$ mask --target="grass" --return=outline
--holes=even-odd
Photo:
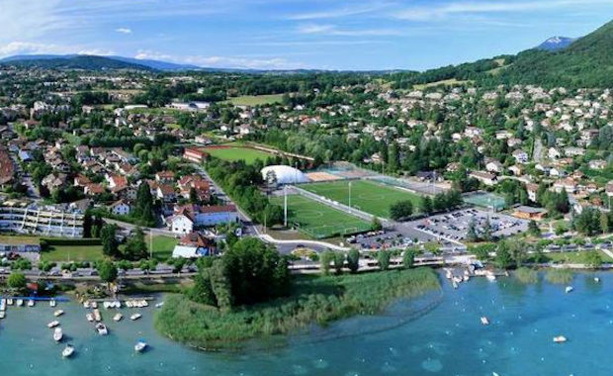
[[[230,103],[236,106],[252,106],[263,105],[268,104],[281,103],[283,94],[269,94],[269,95],[241,96],[230,98],[222,103]]]
[[[576,264],[584,264],[588,262],[586,259],[587,252],[583,251],[584,252],[567,252],[545,253],[545,257],[551,262],[557,263]],[[599,250],[597,252],[599,253],[604,263],[605,262],[613,262],[613,260],[606,254]]]
[[[257,339],[282,345],[287,339],[286,335],[295,333],[308,328],[314,324],[325,327],[332,322],[357,315],[374,315],[381,312],[397,299],[402,298],[415,297],[440,288],[437,276],[430,268],[411,269],[353,275],[335,276],[299,276],[294,280],[290,296],[263,304],[251,306],[236,307],[229,312],[222,311],[214,307],[197,304],[180,295],[169,296],[160,312],[155,316],[155,326],[158,331],[169,338],[202,350],[239,349],[245,346],[248,340]]]
[[[102,245],[80,245],[76,246],[68,245],[64,245],[60,246],[50,246],[48,251],[41,252],[41,261],[63,262],[68,261],[88,261],[92,262],[104,259],[105,257],[102,251]]]
[[[450,79],[433,82],[425,84],[417,84],[412,86],[416,90],[424,90],[424,89],[440,85],[449,86],[468,84],[474,81],[468,80],[458,80],[454,78]]]
[[[538,282],[538,273],[536,270],[524,267],[517,269],[514,274],[517,279],[521,282],[525,284],[533,284]]]
[[[158,260],[162,261],[166,260],[171,257],[175,246],[178,244],[179,240],[173,237],[163,236],[154,236],[150,244],[148,235],[146,238],[148,249],[150,252],[152,247],[153,257]]]
[[[368,222],[300,195],[288,195],[288,224],[298,223],[301,231],[315,238],[328,238],[339,234],[348,233],[354,233],[371,229],[371,224]],[[272,203],[283,206],[283,197],[273,197],[271,200]]]
[[[264,161],[272,155],[269,153],[255,149],[237,146],[229,146],[222,148],[212,148],[210,147],[204,148],[204,151],[216,158],[229,161],[235,161],[244,160],[248,164],[253,164],[257,159]]]
[[[382,185],[374,182],[362,180],[351,181],[351,206],[355,208],[379,217],[390,218],[389,210],[391,205],[400,201],[409,200],[413,203],[416,210],[422,197],[413,193],[396,188]],[[334,201],[347,205],[349,204],[349,192],[348,181],[318,183],[302,185],[301,188]]]

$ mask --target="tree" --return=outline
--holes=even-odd
[[[517,268],[521,267],[522,264],[526,258],[528,253],[528,246],[525,242],[517,240],[511,243],[508,248],[511,258],[515,263]]]
[[[594,268],[598,268],[602,266],[603,260],[600,254],[595,250],[590,251],[586,252],[585,257],[585,261],[587,265],[588,266]]]
[[[508,245],[506,241],[501,241],[496,250],[496,257],[495,261],[497,266],[502,269],[507,269],[511,267],[513,260],[510,253]]]
[[[528,225],[528,233],[531,235],[536,237],[541,235],[541,231],[536,221],[532,220],[531,220]]]
[[[7,280],[7,284],[10,288],[19,290],[23,290],[26,286],[27,282],[26,278],[24,274],[20,273],[12,272],[14,273],[11,273]]]
[[[211,273],[210,268],[206,268],[199,271],[199,273],[195,276],[194,281],[194,286],[190,289],[188,293],[188,297],[193,301],[202,304],[213,306],[217,306],[217,300],[213,288],[211,281]]]
[[[395,172],[399,169],[400,163],[400,155],[398,146],[396,142],[392,142],[389,147],[388,152],[388,170],[391,172]]]
[[[191,187],[189,193],[189,202],[192,204],[199,204],[200,202],[197,191],[194,187]]]
[[[329,274],[330,269],[330,265],[334,259],[334,255],[332,251],[327,250],[323,252],[322,251],[320,258],[320,268],[322,272],[322,274],[327,275]]]
[[[100,236],[103,248],[103,253],[110,257],[114,257],[118,255],[118,243],[116,239],[116,225],[112,224],[105,224],[102,228]]]
[[[139,187],[137,194],[135,205],[133,212],[133,216],[144,224],[149,225],[153,225],[155,221],[153,210],[153,198],[151,194],[149,185],[143,182]]]
[[[230,310],[235,300],[233,299],[231,283],[228,277],[224,262],[220,259],[214,261],[209,273],[211,285],[211,287],[215,296],[218,307],[223,310]]]
[[[345,256],[346,255],[341,252],[335,252],[334,255],[334,264],[335,272],[338,276],[342,274],[345,261]]]
[[[413,267],[414,266],[415,258],[416,253],[414,249],[408,248],[404,250],[403,257],[403,264],[404,268],[409,269]]]
[[[471,218],[468,224],[468,227],[466,236],[466,240],[469,242],[473,243],[479,241],[479,237],[476,229],[476,225],[475,220]]]
[[[83,237],[86,238],[91,238],[92,236],[92,225],[93,223],[91,214],[87,211],[86,211],[83,217]]]
[[[385,250],[379,250],[377,253],[377,259],[379,266],[380,269],[384,271],[389,269],[390,263],[391,254],[389,251]]]
[[[492,241],[493,238],[491,221],[490,220],[489,215],[486,219],[483,229],[483,239],[488,242]]]
[[[358,250],[352,247],[347,256],[347,264],[349,269],[351,273],[355,273],[357,272],[359,268],[359,264],[360,254]]]
[[[390,215],[392,219],[397,221],[401,219],[409,217],[413,214],[413,204],[409,199],[404,201],[400,201],[395,203],[390,206]]]
[[[104,261],[99,264],[97,269],[100,277],[103,281],[110,284],[116,280],[118,275],[118,271],[116,266],[112,262],[108,261]]]
[[[381,222],[378,217],[374,216],[372,220],[371,227],[372,230],[374,231],[378,231],[382,230],[383,227]]]
[[[136,227],[134,235],[128,240],[124,252],[124,258],[129,260],[136,261],[142,259],[147,258],[148,254],[148,248],[145,240],[145,236],[143,231],[140,227]]]
[[[609,219],[608,215],[605,212],[601,212],[600,215],[600,228],[602,233],[605,234],[609,233]]]
[[[433,204],[432,199],[428,196],[423,196],[420,202],[420,210],[422,213],[427,215],[432,213],[433,211]]]

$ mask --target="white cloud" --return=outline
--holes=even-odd
[[[316,34],[321,35],[344,36],[383,36],[402,35],[402,31],[394,29],[341,29],[334,25],[307,24],[301,25],[297,28],[298,33],[303,34]]]
[[[70,46],[53,44],[49,44],[30,42],[14,41],[4,45],[0,45],[0,56],[4,57],[6,56],[26,54],[69,54],[92,55],[105,56],[112,55],[115,53],[111,50],[99,49],[94,49],[81,46]]]
[[[179,56],[153,51],[141,50],[135,55],[135,59],[146,60],[144,59],[161,60],[177,63],[195,65],[201,67],[226,68],[253,69],[297,69],[306,68],[306,65],[300,62],[293,62],[281,57],[259,58],[234,57],[222,56]]]
[[[126,34],[131,34],[132,32],[133,31],[129,28],[127,28],[121,27],[123,28],[119,28],[115,29],[116,32]]]
[[[376,12],[389,7],[390,5],[381,1],[375,4],[370,4],[362,6],[357,6],[333,9],[329,10],[324,10],[316,12],[295,14],[285,18],[289,20],[309,20],[322,19],[339,18],[357,15],[372,13]]]

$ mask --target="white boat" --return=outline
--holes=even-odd
[[[572,286],[567,286],[565,289],[565,293],[569,293],[573,291],[574,290]]]
[[[126,307],[129,308],[133,308],[133,304],[131,300],[130,302],[129,300],[125,302]]]
[[[63,337],[63,333],[61,328],[57,327],[59,328],[55,328],[53,336],[53,338],[56,342],[60,342],[61,341]]]
[[[144,340],[139,340],[137,344],[134,347],[135,351],[138,352],[142,352],[146,349],[148,345],[147,344]]]
[[[23,306],[24,303],[22,299],[17,299],[16,304],[16,305],[20,307]]]
[[[29,307],[34,307],[35,305],[35,301],[33,299],[29,299],[27,305]]]
[[[6,309],[6,299],[0,299],[0,311],[5,311]]]
[[[553,342],[558,343],[563,343],[567,341],[566,337],[559,335],[561,336],[557,336],[553,338]]]
[[[89,301],[85,301],[83,304],[83,306],[85,309],[89,309],[90,307],[90,303]]]
[[[486,277],[489,281],[496,281],[497,277],[493,274],[487,274]]]
[[[93,314],[89,313],[88,314],[87,312],[86,317],[89,322],[93,322],[94,321],[94,317]]]
[[[480,318],[481,323],[484,325],[489,325],[489,321],[487,317],[485,316],[484,316]]]
[[[0,319],[4,319],[6,316],[6,312],[4,311],[0,311]]]
[[[57,310],[54,312],[54,316],[57,317],[61,316],[65,313],[64,312],[63,310]]]
[[[99,310],[97,309],[96,308],[93,312],[93,315],[96,322],[98,322],[102,321],[102,318]]]
[[[12,306],[14,304],[14,300],[12,298],[8,298],[10,299],[7,299],[7,304],[8,306]]]
[[[470,276],[466,275],[463,276],[463,281],[466,282],[468,282],[470,280]]]
[[[98,306],[97,302],[93,301],[92,303],[91,301],[91,308],[96,309],[98,308]]]
[[[131,314],[130,319],[133,321],[140,319],[143,316],[139,313],[136,313],[132,315]]]
[[[99,335],[104,335],[102,336],[108,335],[109,332],[107,327],[102,323],[98,323],[95,327]]]
[[[146,300],[142,300],[141,302],[141,306],[144,307],[148,307],[149,305],[149,304]]]
[[[600,282],[600,278],[598,277],[594,277],[594,282],[599,283]]]
[[[51,299],[53,300],[50,300],[49,304],[51,305],[49,306],[53,308],[56,307],[57,304],[55,300]]]
[[[117,322],[121,321],[123,319],[123,315],[121,313],[117,313],[113,318],[114,321]]]
[[[114,307],[118,309],[119,309],[123,306],[122,305],[121,301],[118,300],[114,302]]]
[[[164,303],[165,302],[159,302],[161,303],[157,303],[155,306],[156,308],[160,308],[163,307]]]
[[[68,344],[62,352],[62,357],[64,358],[68,358],[72,356],[74,354],[75,350],[73,346]]]
[[[60,324],[60,322],[56,320],[51,322],[46,326],[51,329],[59,326]]]

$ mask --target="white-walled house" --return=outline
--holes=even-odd
[[[131,208],[131,206],[122,200],[119,200],[109,206],[109,209],[113,214],[118,215],[126,215],[130,214]]]
[[[208,206],[186,205],[175,209],[175,214],[167,219],[167,223],[171,231],[178,234],[184,234],[191,233],[195,228],[211,226],[236,222],[239,220],[238,213],[234,205],[218,205]]]

